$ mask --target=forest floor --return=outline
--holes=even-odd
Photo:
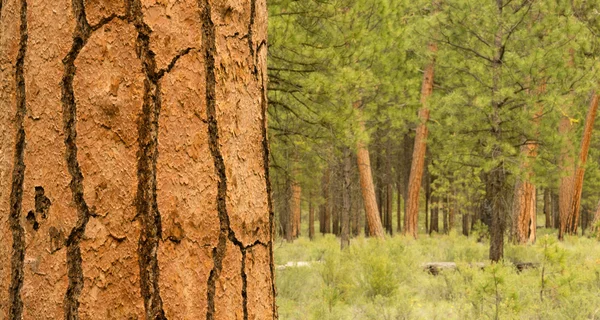
[[[313,242],[303,236],[292,243],[276,242],[275,255],[278,311],[281,320],[306,319],[324,320],[331,319],[591,319],[600,319],[600,242],[593,238],[583,237],[567,237],[564,242],[557,242],[555,233],[538,228],[538,239],[534,245],[505,245],[504,262],[493,265],[488,263],[488,240],[477,241],[477,233],[467,238],[452,231],[449,235],[420,235],[418,240],[398,235],[383,240],[355,238],[347,250],[340,251],[340,240],[331,235],[317,237]],[[435,276],[424,270],[424,264],[432,262],[456,262],[458,269],[444,270]],[[520,262],[533,262],[537,267],[519,271],[514,265]]]

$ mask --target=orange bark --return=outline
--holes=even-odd
[[[371,170],[370,158],[368,149],[364,142],[359,139],[357,142],[357,163],[359,172],[362,196],[369,233],[370,236],[380,238],[384,238],[384,233],[378,210]],[[366,132],[364,122],[361,118],[359,121],[359,128],[361,132]],[[359,113],[360,118],[360,111],[355,103],[355,107]]]
[[[431,62],[427,67],[424,73],[421,96],[421,102],[422,106],[419,112],[419,118],[420,122],[417,128],[415,139],[409,182],[407,205],[407,221],[404,232],[411,235],[417,239],[417,234],[419,197],[424,169],[426,150],[426,142],[428,134],[427,122],[429,119],[430,112],[428,108],[427,102],[433,91],[435,59],[434,57]],[[436,43],[431,43],[429,47],[430,52],[435,53],[437,49]]]
[[[574,177],[571,204],[567,221],[567,228],[569,233],[576,234],[579,220],[579,213],[585,169],[592,133],[599,102],[599,97],[595,91],[592,98],[586,119],[579,157],[579,163]]]

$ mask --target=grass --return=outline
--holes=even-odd
[[[600,319],[600,244],[594,239],[583,237],[571,237],[560,243],[555,240],[555,235],[541,233],[535,245],[519,246],[505,245],[505,262],[480,269],[469,267],[469,262],[487,262],[488,242],[477,242],[477,236],[467,238],[458,234],[428,236],[423,234],[418,240],[402,236],[389,237],[383,241],[361,237],[354,239],[347,250],[340,251],[339,239],[329,235],[310,241],[303,236],[291,244],[278,241],[275,251],[275,261],[278,266],[294,261],[314,261],[309,267],[293,267],[277,270],[276,278],[280,319],[451,319]],[[452,261],[459,265],[458,271],[447,270],[434,277],[423,270],[422,263]],[[539,267],[519,272],[513,266],[513,262],[535,262]]]

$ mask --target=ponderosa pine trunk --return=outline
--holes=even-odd
[[[269,182],[266,110],[266,49],[267,13],[265,1],[220,1],[173,2],[168,12],[160,5],[142,4],[141,0],[110,1],[58,0],[28,4],[28,0],[3,1],[1,20],[0,71],[4,84],[0,92],[0,230],[0,319],[276,319],[272,237],[274,224]],[[235,31],[248,37],[229,37]]]
[[[590,143],[596,115],[600,98],[596,92],[594,92],[587,115],[582,139],[578,164],[574,179],[572,195],[572,200],[567,221],[568,232],[576,235],[579,221],[579,215],[585,170]]]
[[[425,163],[426,149],[426,144],[428,133],[427,121],[429,120],[429,114],[428,101],[433,91],[434,77],[435,57],[425,69],[422,85],[421,98],[422,107],[419,111],[419,122],[416,132],[411,168],[409,178],[407,205],[407,223],[404,232],[412,236],[416,239],[418,234],[418,221],[419,197],[422,181]],[[437,51],[437,46],[433,41],[429,46],[429,51],[434,55]]]
[[[342,181],[343,185],[342,192],[342,208],[340,216],[341,224],[340,228],[341,246],[342,250],[349,246],[350,240],[349,234],[350,218],[350,210],[351,205],[350,201],[351,189],[351,177],[350,177],[352,165],[352,160],[350,150],[349,148],[345,148],[344,153],[343,167],[342,174]]]
[[[536,235],[537,216],[536,213],[536,190],[535,186],[532,182],[534,174],[529,162],[526,160],[521,166],[522,170],[526,172],[526,177],[515,184],[515,191],[513,199],[513,239],[516,243],[523,244],[527,242],[535,243]],[[525,140],[520,150],[523,155],[528,158],[533,158],[537,157],[537,142],[533,142]],[[532,120],[534,126],[536,130],[543,114],[543,106],[540,105]],[[543,94],[546,90],[546,84],[544,79],[537,90],[537,94]]]
[[[495,167],[491,169],[487,176],[486,197],[491,208],[490,245],[489,257],[492,262],[499,262],[503,257],[503,252],[505,225],[505,209],[502,191],[505,185],[506,175],[503,162],[501,160]],[[497,30],[494,39],[494,57],[492,63],[492,96],[491,133],[496,140],[495,145],[492,146],[491,159],[501,159],[502,155],[501,148],[498,141],[502,141],[502,133],[500,113],[501,103],[499,95],[500,94],[502,75],[502,60],[504,55],[502,13],[504,6],[502,0],[496,0],[498,21]]]
[[[573,125],[568,114],[570,110],[568,105],[564,108],[567,110],[561,110],[563,114],[559,122],[559,135],[565,139],[565,142],[561,151],[559,168],[561,172],[561,176],[559,188],[559,229],[558,236],[559,240],[563,240],[564,234],[569,232],[568,224],[571,206],[572,205],[573,195],[575,164],[572,156],[573,152],[573,144],[569,142],[570,138],[569,136],[573,128]],[[569,64],[570,68],[575,68],[574,57],[574,49],[570,47],[569,52],[570,59]]]
[[[384,238],[384,233],[378,210],[372,176],[369,152],[365,143],[359,139],[357,141],[357,162],[360,178],[360,182],[363,200],[363,204],[365,209],[366,223],[368,230],[368,236],[379,238]],[[359,127],[361,133],[366,131],[363,119],[361,119],[360,110],[357,103],[355,107],[359,115]]]
[[[294,239],[298,238],[300,235],[300,226],[301,204],[301,188],[300,184],[295,181],[291,181],[291,190],[290,207],[292,231],[291,237]]]

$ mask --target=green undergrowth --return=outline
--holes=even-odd
[[[518,246],[507,244],[505,248],[505,258],[502,263],[492,265],[487,262],[488,246],[487,242],[477,242],[477,237],[466,237],[452,233],[448,235],[422,236],[417,240],[402,236],[389,237],[383,240],[355,238],[348,249],[340,251],[339,240],[332,236],[319,237],[313,241],[301,237],[292,244],[276,242],[275,259],[277,265],[300,261],[313,262],[307,267],[290,267],[276,270],[277,300],[280,319],[458,319],[600,319],[600,245],[596,240],[583,237],[572,237],[559,244],[553,234],[540,234],[535,245]],[[457,262],[458,270],[446,270],[435,276],[424,271],[423,264],[430,262]],[[513,265],[518,262],[534,262],[537,267],[519,272]],[[471,262],[486,262],[486,268],[471,267]]]

